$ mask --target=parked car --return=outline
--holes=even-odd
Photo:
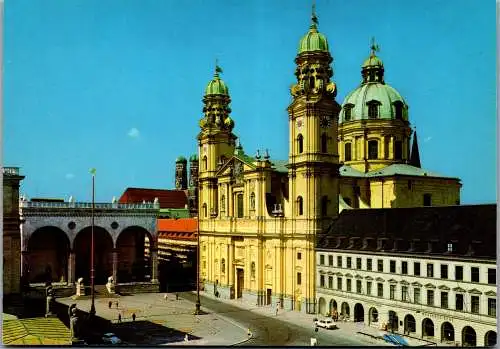
[[[322,319],[315,321],[315,325],[319,327],[322,327],[326,329],[333,329],[337,328],[337,326],[335,322],[333,320],[329,319]]]
[[[105,333],[102,338],[103,342],[105,343],[114,344],[112,345],[120,344],[122,343],[121,339],[117,337],[114,333]]]

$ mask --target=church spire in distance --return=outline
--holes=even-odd
[[[421,168],[421,164],[419,152],[416,128],[413,135],[413,140],[411,152],[410,156],[410,160],[409,164],[414,167]]]

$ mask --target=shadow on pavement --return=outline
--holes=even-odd
[[[168,343],[181,342],[185,339],[186,332],[167,327],[150,321],[140,320],[133,322],[114,323],[111,327],[113,332],[124,341],[130,344],[145,345],[156,345]],[[189,335],[189,340],[196,340],[201,338],[193,335]]]

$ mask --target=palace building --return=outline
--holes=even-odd
[[[200,132],[197,138],[199,149],[199,172],[200,276],[206,291],[216,293],[225,298],[240,298],[253,304],[264,305],[279,303],[282,307],[312,313],[317,311],[315,246],[317,235],[327,230],[342,210],[360,208],[387,208],[425,206],[456,205],[460,200],[460,179],[436,174],[421,168],[417,139],[410,126],[408,106],[403,97],[385,82],[383,62],[376,55],[377,47],[373,44],[370,55],[361,67],[362,81],[359,87],[349,94],[342,105],[336,101],[337,89],[333,80],[332,58],[326,37],[318,31],[318,20],[313,10],[311,27],[299,42],[295,73],[296,81],[291,88],[291,101],[288,107],[289,123],[289,156],[286,160],[271,159],[268,153],[251,156],[245,153],[233,131],[235,123],[231,116],[229,87],[220,77],[221,69],[217,66],[214,77],[207,85],[203,99],[203,117],[199,122]],[[414,142],[410,147],[411,134]]]

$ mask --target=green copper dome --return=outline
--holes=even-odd
[[[190,156],[189,161],[191,162],[198,161],[198,155],[196,154],[194,154]]]
[[[214,77],[208,84],[205,90],[205,95],[224,95],[228,96],[229,94],[229,90],[227,86],[224,81],[220,79],[219,74],[223,71],[220,67],[216,65]]]
[[[362,66],[362,68],[373,67],[383,67],[383,63],[381,59],[375,55],[373,54],[371,54],[369,58],[365,60]]]
[[[339,118],[339,122],[344,122],[357,120],[374,119],[380,119],[387,120],[396,119],[397,108],[402,108],[402,120],[408,120],[408,107],[403,97],[392,87],[384,83],[367,83],[362,85],[347,95],[342,105],[342,109]],[[369,104],[377,104],[377,117],[369,117]]]
[[[308,32],[300,41],[298,52],[300,54],[306,52],[315,52],[313,51],[329,52],[329,48],[328,43],[326,38],[323,34],[319,33],[315,24],[313,24]]]
[[[187,159],[185,157],[181,156],[179,156],[178,158],[177,156],[176,163],[186,163],[187,161]]]

